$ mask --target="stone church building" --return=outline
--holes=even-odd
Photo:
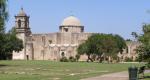
[[[59,60],[62,56],[63,55],[67,57],[74,56],[78,53],[77,52],[76,50],[79,44],[83,43],[86,39],[94,33],[84,32],[84,25],[82,25],[79,19],[73,16],[70,16],[64,19],[60,25],[59,28],[59,32],[53,33],[39,34],[35,34],[31,32],[29,24],[29,16],[25,13],[23,9],[21,9],[19,13],[15,16],[15,26],[17,33],[17,37],[23,40],[24,48],[22,51],[18,52],[13,52],[13,59],[15,60],[19,59],[20,60],[55,60]],[[134,49],[138,46],[137,43],[138,42],[129,42],[127,43],[128,47],[128,51],[124,51],[124,54],[118,54],[119,57],[135,57],[136,55]],[[86,56],[82,56],[81,59],[82,60],[86,60]]]

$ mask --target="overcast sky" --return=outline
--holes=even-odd
[[[90,32],[107,33],[111,33],[118,34],[125,38],[125,39],[130,38],[132,38],[131,33],[132,32],[141,32],[143,22],[144,23],[150,23],[150,0],[9,0],[8,6],[9,14],[9,21],[7,22],[6,29],[7,31],[12,28],[15,24],[15,20],[14,16],[20,11],[21,7],[23,7],[25,12],[30,16],[30,27],[32,31],[32,33],[45,33],[58,32],[59,30],[59,25],[62,23],[63,19],[71,15],[73,15],[78,18],[85,27],[85,32]]]

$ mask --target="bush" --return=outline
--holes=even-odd
[[[80,59],[80,55],[78,53],[75,57],[77,61]]]
[[[60,60],[60,62],[68,62],[68,59],[66,57],[62,57]]]
[[[150,60],[146,65],[149,69],[150,67]]]
[[[60,60],[60,62],[76,62],[76,58],[75,58],[72,56],[70,56],[68,60],[67,57],[62,57]]]
[[[132,58],[126,57],[125,60],[125,62],[132,62],[133,61]]]
[[[69,59],[70,62],[76,62],[76,58],[75,58],[72,56],[70,56]]]

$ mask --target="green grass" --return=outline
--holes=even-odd
[[[147,73],[143,76],[145,76],[144,80],[150,80],[150,73]]]
[[[42,61],[0,61],[0,80],[79,80],[83,78],[91,77],[100,75],[110,73],[122,71],[127,71],[129,66],[134,65],[139,66],[142,64],[106,64],[96,63],[78,62],[60,62]]]

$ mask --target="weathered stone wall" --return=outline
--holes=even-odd
[[[25,59],[25,49],[26,48],[22,49],[22,51],[17,52],[13,51],[12,59],[13,58],[15,60],[20,60]],[[23,40],[23,47],[25,47],[26,37],[24,33],[20,33],[16,35],[19,39]]]
[[[62,57],[61,53],[64,52],[66,57],[69,58],[71,56],[75,56],[77,53],[76,48],[77,50],[78,45],[82,43],[91,35],[93,34],[91,33],[49,33],[47,34],[32,34],[32,47],[33,45],[32,49],[30,49],[28,50],[33,51],[29,53],[32,54],[34,55],[32,55],[34,60],[58,60]],[[29,55],[29,58],[31,58],[31,55]],[[29,41],[31,42],[30,39]],[[31,46],[29,47],[31,48]]]

